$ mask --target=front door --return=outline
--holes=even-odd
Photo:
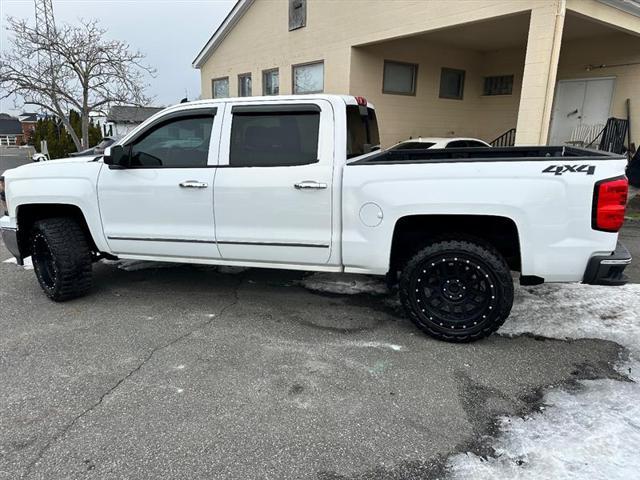
[[[215,241],[213,209],[213,183],[219,136],[219,121],[214,109],[188,110],[159,119],[124,146],[129,155],[129,164],[127,168],[113,169],[105,165],[101,171],[98,183],[99,206],[105,235],[112,251],[118,255],[162,257],[220,258]]]
[[[562,80],[557,83],[549,140],[550,145],[560,145],[572,141],[579,142],[586,138],[591,140],[604,126],[609,116],[615,81],[615,78],[597,78],[593,79],[571,80]]]
[[[216,171],[214,194],[216,238],[223,259],[257,262],[318,265],[327,263],[331,253],[333,170],[333,111],[327,101],[291,101],[256,104],[242,102],[227,108],[223,131],[219,167]]]

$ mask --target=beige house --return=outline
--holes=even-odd
[[[383,145],[418,136],[474,136],[490,141],[515,128],[515,144],[547,144],[590,138],[602,128],[608,117],[630,118],[632,143],[640,144],[640,1],[628,0],[240,0],[192,63],[201,71],[202,97],[323,92],[362,95],[377,106]]]

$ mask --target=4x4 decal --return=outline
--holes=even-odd
[[[555,175],[561,175],[564,173],[584,173],[587,175],[593,175],[595,172],[596,166],[592,165],[550,165],[541,172],[544,173],[552,173]]]

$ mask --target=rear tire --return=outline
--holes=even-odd
[[[501,326],[509,315],[513,303],[514,289],[509,267],[500,253],[487,243],[475,240],[443,240],[432,243],[413,256],[403,269],[400,280],[400,298],[409,317],[423,332],[437,339],[457,343],[474,341],[489,336]]]
[[[90,290],[92,283],[92,260],[90,247],[84,232],[76,220],[66,217],[43,219],[35,223],[31,235],[31,247],[33,266],[40,285],[48,297],[55,301],[60,302],[85,295]]]

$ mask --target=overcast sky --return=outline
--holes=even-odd
[[[149,94],[155,96],[155,104],[163,106],[176,103],[185,96],[185,88],[191,100],[200,95],[199,71],[192,68],[191,62],[234,5],[236,0],[52,0],[56,23],[74,23],[80,18],[86,19],[97,18],[108,31],[107,37],[121,39],[129,43],[133,49],[138,49],[147,54],[147,62],[157,70],[157,76],[149,79]],[[6,16],[35,19],[34,0],[0,0],[0,49],[6,48],[8,35],[6,29]],[[16,113],[12,100],[0,100],[0,112]]]

